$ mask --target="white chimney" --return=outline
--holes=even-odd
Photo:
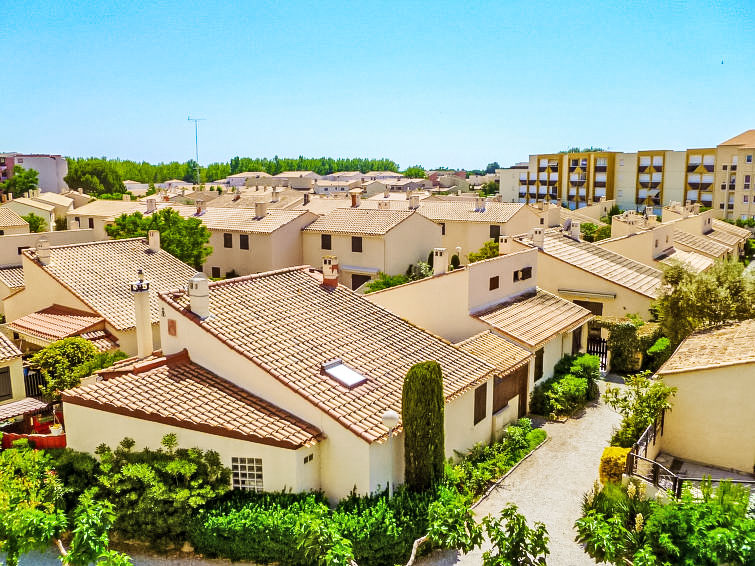
[[[131,196],[128,194],[124,193],[122,196],[122,200],[128,202],[131,200]]]
[[[387,199],[388,198],[390,198],[390,188],[387,186],[386,186],[383,197]]]
[[[137,281],[131,283],[130,287],[134,300],[134,316],[136,333],[137,349],[137,357],[144,358],[152,354],[153,348],[150,303],[150,285],[149,281],[145,281],[143,271],[139,268]]]
[[[441,275],[446,273],[448,267],[447,248],[434,248],[433,253],[433,275]]]
[[[152,253],[156,253],[161,250],[160,239],[160,232],[157,230],[149,230],[148,235],[148,245],[149,249]]]
[[[696,215],[699,214],[700,214],[700,204],[701,203],[697,202],[692,205],[692,213]]]
[[[322,261],[323,285],[328,288],[335,289],[338,285],[338,278],[339,268],[338,257],[331,255],[323,256]]]
[[[657,215],[653,214],[648,214],[647,216],[646,225],[649,229],[650,228],[657,226],[658,222],[657,221]]]
[[[255,217],[259,219],[264,217],[267,215],[267,211],[268,203],[259,201],[255,203]]]
[[[413,210],[414,210],[418,209],[419,205],[419,195],[413,195],[410,197],[410,201],[409,208]]]
[[[280,198],[279,193],[280,195],[280,190],[275,188],[272,191],[272,195],[271,202],[274,203],[278,202]]]
[[[499,255],[505,255],[511,252],[511,238],[507,235],[500,235],[498,240],[499,248]]]
[[[542,228],[537,227],[533,229],[532,241],[534,245],[540,249],[543,249],[544,245],[544,233]]]
[[[475,198],[475,211],[478,212],[484,212],[485,210],[485,198],[483,197],[479,197],[479,196]]]
[[[50,244],[48,238],[42,237],[37,240],[36,247],[36,251],[37,257],[39,261],[42,265],[47,265],[50,263],[51,255]]]
[[[389,210],[390,208],[390,201],[378,201],[377,206],[378,210]]]
[[[192,313],[203,319],[207,318],[210,314],[209,307],[209,280],[205,274],[198,272],[189,280],[188,293],[190,303],[189,307]]]
[[[196,207],[196,215],[201,215],[205,213],[206,209],[206,204],[204,200],[200,199],[199,199],[195,201]]]
[[[571,238],[579,242],[581,238],[581,222],[573,220],[571,224],[570,233]]]
[[[154,213],[156,210],[156,200],[153,198],[147,198],[146,201],[146,212],[147,214]]]

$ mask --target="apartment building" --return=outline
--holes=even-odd
[[[519,164],[510,168],[498,170],[502,199],[509,202],[557,202],[573,210],[588,206],[604,197],[608,200],[615,199],[621,209],[643,211],[648,208],[655,214],[660,215],[662,207],[673,201],[699,203],[703,206],[716,209],[716,216],[726,218],[755,218],[755,206],[753,202],[753,155],[755,151],[755,130],[749,130],[714,147],[694,148],[678,151],[661,149],[630,152],[595,151],[591,152],[543,154],[531,155],[526,168]]]
[[[7,181],[13,174],[14,167],[18,165],[26,169],[32,169],[37,171],[39,175],[39,188],[44,191],[60,193],[69,189],[63,179],[68,173],[68,164],[66,159],[60,155],[40,154],[26,154],[11,152],[9,153],[0,153],[0,183]]]

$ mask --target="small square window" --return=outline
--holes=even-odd
[[[247,250],[249,250],[249,235],[247,234],[241,234],[240,237],[240,249]]]
[[[746,163],[752,163],[752,161],[753,155],[751,154],[747,155],[746,156]]]
[[[494,276],[489,278],[489,290],[494,290],[499,288],[499,276]]]
[[[331,235],[329,234],[322,234],[321,237],[321,249],[326,250],[331,250]]]
[[[232,248],[232,243],[233,235],[230,233],[224,233],[223,237],[224,241],[224,248]]]
[[[490,234],[490,238],[496,241],[497,241],[501,233],[501,229],[500,225],[490,225],[489,234]]]
[[[441,229],[441,235],[443,235],[443,237],[446,233],[446,227],[445,223],[440,223]]]
[[[220,278],[220,268],[218,267],[212,267],[211,270],[211,277],[214,278]]]
[[[352,252],[360,253],[363,251],[362,246],[362,237],[359,237],[353,236],[351,240],[351,246]]]

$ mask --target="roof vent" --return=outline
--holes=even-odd
[[[533,229],[532,241],[534,245],[540,249],[544,249],[544,233],[542,228],[537,227]]]
[[[146,212],[147,214],[154,213],[156,210],[156,200],[153,198],[150,198],[146,199]]]
[[[499,255],[505,255],[511,252],[511,243],[509,235],[500,235],[498,240],[499,250]]]
[[[446,273],[448,268],[447,249],[445,248],[434,248],[433,253],[433,275],[441,275]]]
[[[267,215],[267,211],[268,203],[259,201],[255,203],[255,217],[259,219],[264,217]]]
[[[48,238],[44,237],[40,237],[36,244],[36,251],[37,257],[39,261],[42,265],[49,265],[51,257],[50,244]]]
[[[153,253],[159,252],[161,248],[160,239],[160,232],[157,230],[149,230],[148,235],[148,246],[149,250]]]
[[[321,372],[349,388],[353,388],[367,381],[367,377],[344,364],[340,357],[322,364]]]
[[[210,314],[209,307],[209,281],[206,275],[202,273],[196,273],[189,281],[188,290],[188,294],[190,301],[190,310],[196,315],[203,319],[207,318]]]

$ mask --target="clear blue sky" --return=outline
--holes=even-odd
[[[710,146],[755,126],[755,30],[752,1],[629,3],[620,8],[584,1],[555,4],[500,2],[218,2],[10,2],[0,2],[0,50],[2,54],[0,150],[106,156],[151,161],[187,160],[194,154],[194,131],[187,114],[207,118],[200,125],[200,162],[224,161],[233,156],[331,156],[390,157],[403,167],[413,164],[475,168],[496,160],[506,166],[532,153],[555,151],[574,145],[598,145],[624,151]]]

